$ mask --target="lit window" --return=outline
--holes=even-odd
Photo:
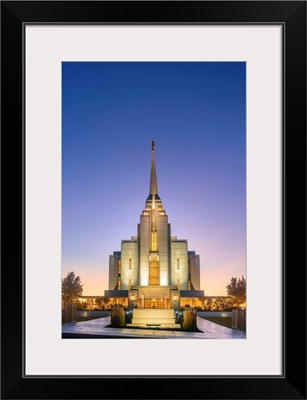
[[[159,263],[156,261],[151,261],[149,264],[149,285],[159,285]]]
[[[157,251],[157,233],[153,232],[152,231],[151,240],[151,250],[153,251]]]

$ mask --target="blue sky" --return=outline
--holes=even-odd
[[[189,248],[201,256],[201,285],[207,295],[227,294],[225,288],[232,276],[246,275],[246,110],[245,63],[235,62],[63,62],[62,67],[62,277],[72,270],[82,279],[85,295],[102,295],[108,287],[108,256],[120,248],[121,240],[136,235],[140,215],[144,207],[149,188],[151,153],[150,139],[155,139],[158,192],[171,224],[171,233],[179,239],[187,239]]]

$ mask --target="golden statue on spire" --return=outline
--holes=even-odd
[[[152,151],[154,151],[155,146],[155,142],[154,141],[150,139],[150,142],[152,146]]]

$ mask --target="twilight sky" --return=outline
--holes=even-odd
[[[62,67],[62,278],[72,271],[81,277],[85,295],[103,295],[108,286],[108,267],[109,255],[120,250],[121,241],[137,235],[137,225],[149,191],[151,156],[150,137],[156,142],[155,154],[159,195],[171,225],[171,234],[179,239],[188,239],[188,249],[200,254],[201,272],[201,287],[207,295],[225,295],[227,286],[232,276],[246,276],[246,196],[245,107],[246,101],[245,62],[63,62]]]

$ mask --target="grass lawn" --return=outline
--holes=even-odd
[[[232,328],[232,317],[217,317],[214,316],[210,317],[200,317],[202,318],[218,324],[229,328]]]

